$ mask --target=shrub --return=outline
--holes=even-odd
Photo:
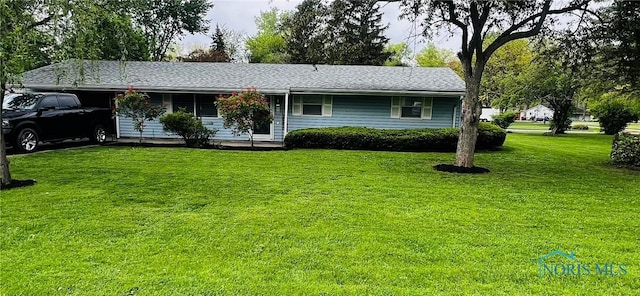
[[[290,149],[299,148],[316,148],[362,150],[409,151],[430,151],[455,152],[460,130],[456,128],[434,129],[417,129],[387,130],[362,127],[331,127],[329,128],[318,128],[295,130],[288,133],[285,138],[285,146]],[[490,150],[502,146],[506,138],[506,131],[489,123],[480,123],[478,140],[476,146],[476,150]]]
[[[600,104],[591,109],[592,114],[597,117],[602,128],[607,135],[613,135],[625,129],[627,125],[627,123],[638,120],[638,114],[635,114],[630,106],[620,101],[609,101]]]
[[[492,123],[504,129],[506,129],[514,122],[516,117],[516,113],[514,112],[505,112],[500,114],[492,116]]]
[[[576,124],[572,126],[571,129],[576,130],[587,130],[589,129],[588,125],[584,124]]]
[[[186,111],[182,108],[176,112],[163,115],[159,120],[163,127],[164,131],[175,134],[183,138],[187,147],[204,147],[208,145],[209,139],[213,137],[218,130],[211,130],[205,127],[200,120],[194,117],[193,114],[185,112]]]
[[[630,166],[640,168],[640,136],[636,136],[628,134],[621,133],[616,135],[613,142],[611,154],[611,159],[614,164],[621,165]]]
[[[271,112],[268,101],[264,95],[254,88],[249,88],[239,93],[234,93],[228,97],[222,97],[218,98],[216,104],[224,121],[223,126],[226,128],[231,128],[234,135],[248,134],[253,148],[254,143],[253,132],[255,128],[266,124],[270,124],[273,120],[273,115]]]
[[[146,94],[136,92],[133,88],[129,88],[124,94],[118,94],[116,98],[116,107],[114,110],[114,114],[131,118],[133,122],[135,130],[139,132],[140,136],[139,139],[142,143],[142,136],[145,125],[145,121],[149,121],[153,120],[165,112],[166,108],[163,106],[156,106],[152,104],[149,98]]]

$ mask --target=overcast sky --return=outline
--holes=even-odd
[[[218,24],[232,30],[244,33],[250,36],[255,35],[257,30],[255,23],[255,17],[259,16],[260,12],[269,10],[272,7],[276,7],[281,10],[289,11],[293,10],[303,0],[211,0],[214,5],[213,9],[208,13],[207,17],[210,21],[210,25],[213,29]],[[412,31],[413,24],[405,20],[399,20],[399,4],[395,3],[390,3],[383,6],[383,24],[389,24],[389,28],[385,32],[391,43],[407,42],[411,48],[418,52],[425,44],[424,38],[409,38],[416,33]],[[210,38],[203,34],[189,35],[182,40],[183,51],[197,46],[207,45],[211,42]],[[446,36],[436,38],[432,42],[439,47],[457,50],[456,40],[447,40]]]

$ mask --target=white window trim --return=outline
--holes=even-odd
[[[303,95],[292,95],[292,104],[293,106],[292,111],[292,115],[296,116],[315,117],[332,117],[333,109],[333,96],[329,95],[321,95],[320,97],[322,101],[321,108],[321,115],[311,114],[303,114],[304,106],[304,100]]]
[[[422,97],[422,106],[421,113],[420,117],[402,117],[402,109],[404,104],[404,100],[410,97],[403,97],[395,96],[391,98],[391,104],[390,117],[399,119],[408,120],[431,120],[433,112],[433,97]]]
[[[162,94],[162,103],[165,108],[166,108],[166,112],[164,113],[173,113],[172,95],[170,94]]]

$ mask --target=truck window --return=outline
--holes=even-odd
[[[59,95],[58,98],[58,102],[60,106],[61,109],[76,109],[79,107],[75,97],[66,95]]]
[[[56,96],[46,96],[40,103],[38,108],[43,109],[54,109],[58,107],[59,106],[58,103]]]

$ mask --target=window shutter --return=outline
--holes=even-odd
[[[392,97],[391,100],[391,112],[390,117],[393,118],[400,118],[401,110],[401,98],[399,97]]]
[[[166,109],[166,113],[173,113],[172,106],[171,94],[163,94],[162,97],[162,104]]]
[[[293,99],[293,110],[292,114],[295,115],[302,115],[302,97],[300,96],[293,96],[292,101]]]
[[[324,96],[323,99],[323,107],[322,116],[331,117],[332,115],[332,96]]]
[[[433,98],[424,98],[423,105],[422,119],[431,119],[432,117],[432,112]]]

